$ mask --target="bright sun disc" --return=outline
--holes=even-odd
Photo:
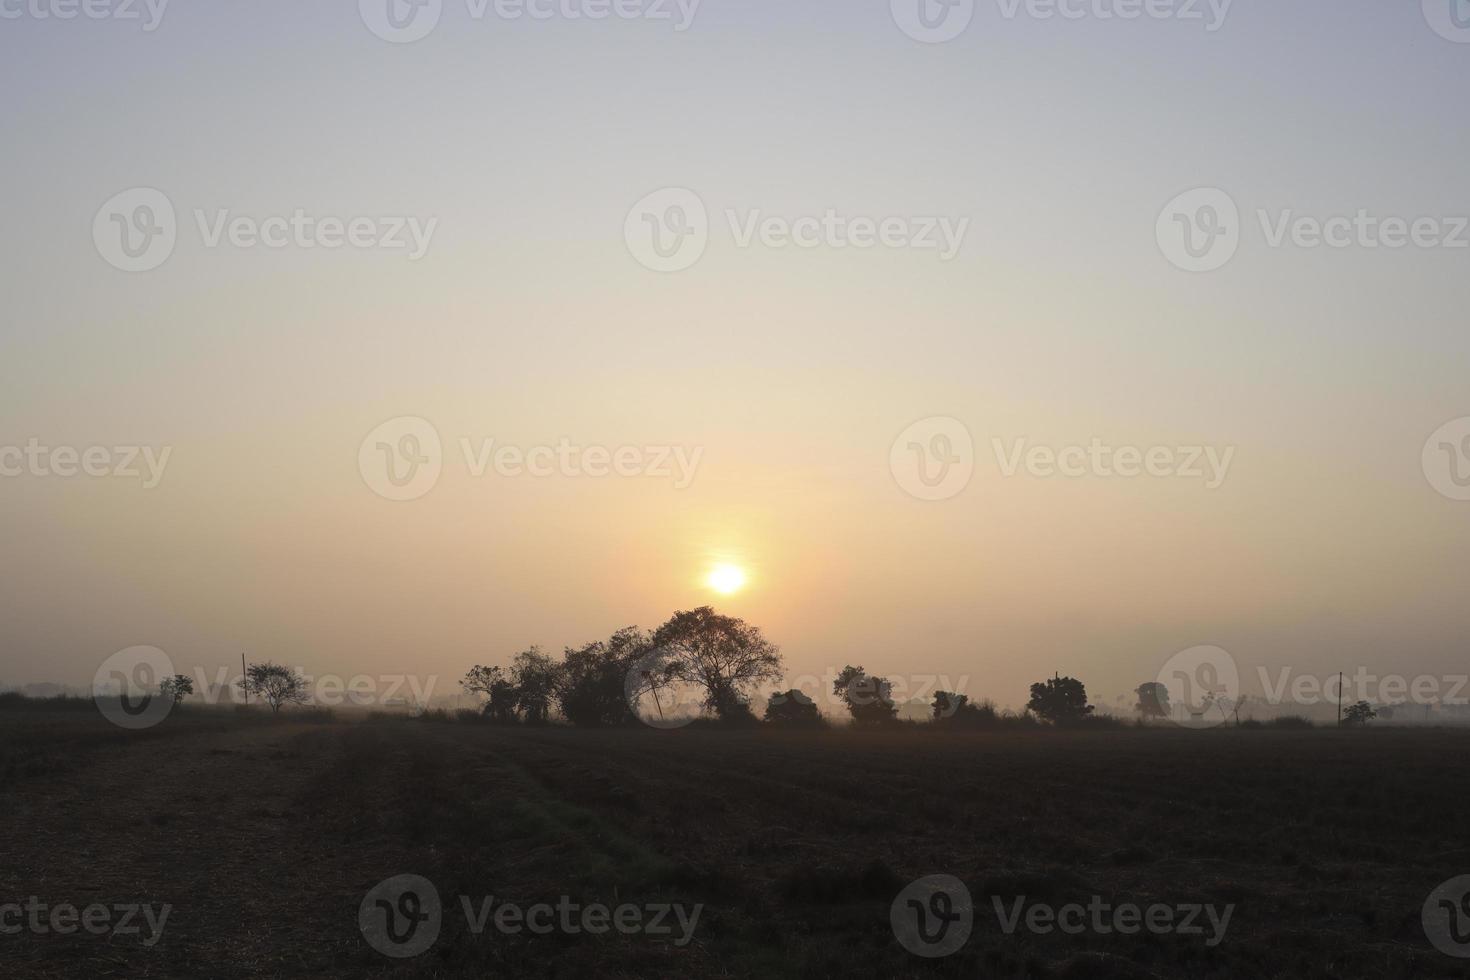
[[[731,565],[718,565],[710,572],[707,581],[710,587],[723,594],[730,594],[738,590],[745,584],[746,578],[745,573],[740,569]]]

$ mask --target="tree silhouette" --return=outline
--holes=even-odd
[[[891,684],[886,678],[868,676],[863,667],[848,665],[834,681],[833,693],[845,702],[856,726],[870,727],[893,723],[898,710],[891,697]]]
[[[263,699],[275,714],[286,704],[306,704],[310,698],[305,679],[294,668],[270,662],[259,664],[250,664],[246,673],[247,690]]]
[[[475,665],[459,683],[469,693],[486,698],[482,711],[487,718],[498,723],[513,723],[516,719],[518,697],[515,687],[502,667]]]
[[[719,614],[708,606],[679,612],[653,634],[653,645],[667,654],[669,664],[676,665],[674,675],[697,685],[705,692],[704,705],[725,720],[742,720],[750,717],[748,703],[750,691],[760,682],[777,680],[783,672],[778,648],[766,640],[757,628],[739,619]]]
[[[554,660],[535,646],[516,655],[512,664],[510,680],[515,690],[515,704],[523,714],[525,721],[531,724],[544,724],[548,719],[551,703],[559,683],[560,668]]]
[[[160,683],[160,693],[163,697],[171,699],[175,706],[187,696],[194,693],[194,687],[192,679],[185,675],[177,674],[165,679]]]
[[[1090,716],[1094,709],[1088,704],[1084,684],[1074,678],[1057,675],[1052,679],[1031,685],[1031,697],[1027,708],[1040,717],[1055,724],[1061,725],[1082,720]]]
[[[576,649],[567,648],[561,665],[555,697],[562,713],[572,724],[580,726],[620,725],[635,720],[629,705],[628,674],[647,653],[651,643],[648,636],[633,626],[616,632],[607,642],[597,641]]]
[[[820,727],[825,725],[817,705],[800,690],[794,688],[787,691],[773,694],[769,700],[764,713],[764,720],[770,723],[790,727]]]
[[[1168,689],[1164,684],[1157,682],[1147,682],[1140,685],[1135,691],[1137,701],[1134,707],[1136,712],[1144,718],[1167,718],[1171,709]]]

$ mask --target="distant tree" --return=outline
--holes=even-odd
[[[749,718],[749,694],[757,683],[778,680],[782,672],[779,649],[764,638],[759,629],[736,618],[718,614],[709,606],[678,612],[655,632],[652,641],[655,647],[665,652],[674,670],[672,675],[697,685],[705,694],[704,705],[727,721]]]
[[[1094,709],[1088,704],[1084,685],[1080,681],[1070,677],[1063,678],[1058,675],[1052,679],[1031,685],[1031,697],[1027,708],[1038,716],[1054,724],[1063,725],[1084,719],[1091,715]]]
[[[954,717],[968,706],[969,702],[968,696],[952,692],[935,691],[933,707],[933,717],[935,721],[940,721]]]
[[[1134,709],[1143,718],[1167,718],[1170,713],[1169,691],[1164,684],[1157,682],[1146,682],[1138,687],[1135,691],[1137,699]]]
[[[1378,712],[1366,700],[1361,700],[1345,708],[1343,720],[1344,727],[1364,727],[1372,720],[1378,716]]]
[[[542,653],[539,647],[533,647],[516,655],[512,663],[510,679],[515,689],[516,706],[521,711],[526,722],[532,724],[544,724],[548,718],[551,704],[559,681],[560,667],[552,658]]]
[[[562,714],[575,726],[609,726],[625,724],[635,719],[628,702],[628,675],[648,652],[650,641],[647,635],[632,626],[616,632],[607,642],[598,641],[576,649],[567,647],[559,674],[555,697]]]
[[[787,691],[773,694],[767,704],[764,714],[764,720],[769,723],[791,727],[820,727],[825,724],[817,705],[800,690],[794,688]]]
[[[863,667],[848,665],[834,681],[833,693],[845,703],[856,725],[864,727],[873,727],[891,723],[895,720],[898,710],[891,696],[891,684],[886,678],[869,676]]]
[[[486,699],[481,711],[491,721],[504,724],[517,721],[518,694],[515,686],[502,667],[475,665],[460,682],[466,692]]]
[[[306,704],[310,699],[306,680],[294,668],[270,662],[259,664],[250,664],[246,673],[247,690],[263,699],[274,713],[279,711],[286,704]]]
[[[971,729],[996,727],[1001,720],[993,702],[985,700],[977,704],[971,701],[968,696],[954,692],[938,691],[934,694],[933,715],[934,724],[943,728],[956,728]]]
[[[160,694],[164,697],[169,699],[176,705],[182,701],[185,697],[194,693],[193,680],[185,675],[178,674],[165,679],[160,683]]]

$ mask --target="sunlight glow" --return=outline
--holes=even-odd
[[[726,595],[732,594],[742,588],[746,582],[746,576],[743,570],[733,565],[722,564],[713,568],[707,578],[707,584],[716,591]]]

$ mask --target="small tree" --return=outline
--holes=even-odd
[[[891,696],[891,684],[886,678],[868,676],[862,666],[855,667],[848,664],[834,682],[833,692],[846,704],[856,726],[870,727],[888,724],[894,722],[898,710]]]
[[[1088,704],[1084,685],[1079,680],[1069,677],[1063,678],[1058,675],[1052,679],[1031,685],[1031,697],[1027,708],[1043,719],[1058,725],[1063,725],[1083,720],[1093,713],[1094,707]]]
[[[1147,682],[1140,685],[1135,691],[1137,699],[1133,709],[1143,718],[1168,718],[1171,709],[1168,689],[1164,684],[1157,682]]]
[[[1372,720],[1378,716],[1378,712],[1366,700],[1361,700],[1345,708],[1343,723],[1344,727],[1365,727]]]
[[[505,724],[517,721],[516,711],[518,698],[516,689],[503,668],[475,665],[460,682],[466,692],[484,697],[486,700],[482,708],[483,714],[492,721]]]
[[[160,683],[160,694],[164,697],[171,700],[175,705],[179,704],[185,697],[194,693],[194,687],[192,679],[183,674],[177,674],[165,679]]]
[[[825,724],[815,703],[798,689],[793,689],[773,694],[769,700],[764,713],[764,720],[769,723],[790,727],[820,727]]]
[[[251,664],[246,672],[247,690],[263,699],[270,707],[273,713],[278,712],[286,704],[306,704],[310,698],[305,679],[293,668],[271,662],[260,664]]]

